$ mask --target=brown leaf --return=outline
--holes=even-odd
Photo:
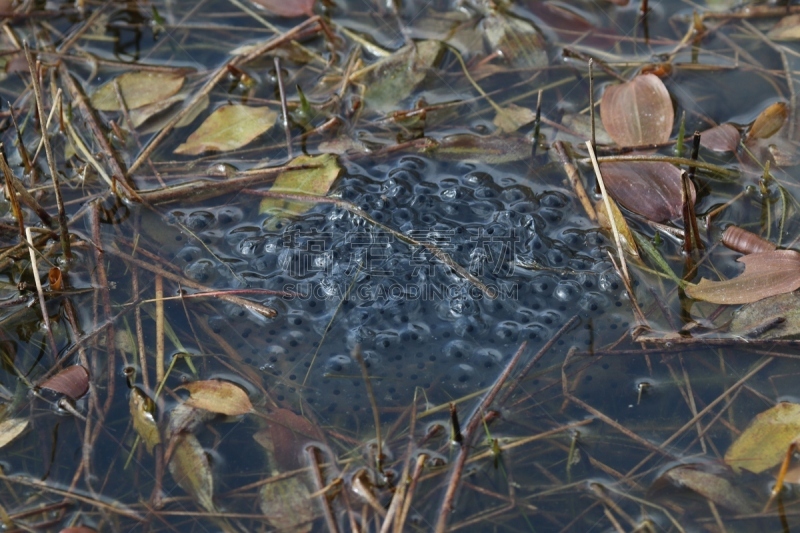
[[[780,403],[757,415],[751,422],[745,430],[728,449],[725,455],[725,462],[737,471],[743,468],[755,473],[760,473],[780,463],[785,455],[791,442],[800,436],[800,404],[790,403]]]
[[[606,130],[619,146],[639,146],[664,143],[669,140],[672,131],[674,119],[674,109],[668,92],[660,78],[651,74],[643,74],[628,82],[617,85],[611,85],[606,88],[600,104],[601,119]]]
[[[682,215],[681,176],[679,168],[664,162],[625,162],[600,163],[600,168],[607,189],[610,195],[624,207],[657,222],[669,221]],[[693,188],[692,193],[692,201],[696,200]]]
[[[794,337],[800,334],[800,294],[792,292],[771,297],[743,306],[735,313],[728,329],[729,333],[736,336],[745,338],[772,339]]]
[[[301,467],[300,454],[307,443],[314,441],[323,441],[323,436],[321,430],[305,418],[287,409],[278,409],[265,417],[268,422],[268,426],[254,434],[253,438],[267,450],[274,467],[281,471],[287,471]]]
[[[737,150],[741,137],[739,132],[732,124],[726,123],[711,128],[701,133],[701,145],[707,149],[720,152],[728,152]]]
[[[611,208],[615,225],[620,236],[620,243],[625,253],[637,258],[639,255],[636,245],[635,239],[623,215],[613,198],[608,198]],[[612,231],[612,225],[607,215],[605,203],[602,199],[595,204],[595,209],[598,219],[598,224],[606,230]]]
[[[52,391],[58,394],[62,394],[73,399],[79,399],[88,391],[89,383],[89,373],[82,365],[74,365],[64,369],[39,385],[40,388]]]
[[[499,111],[498,112],[493,122],[498,129],[505,133],[512,133],[516,131],[521,127],[534,121],[536,117],[536,112],[530,109],[522,107],[512,103]]]
[[[127,109],[132,110],[166,99],[177,93],[183,85],[185,77],[182,73],[170,72],[135,71],[123,74],[115,78],[120,87],[120,91]],[[102,111],[117,111],[121,109],[119,100],[112,80],[99,88],[91,97],[92,106],[96,109]]]
[[[250,0],[255,4],[264,9],[277,16],[290,18],[304,15],[313,16],[313,8],[316,0]]]
[[[316,502],[310,497],[310,493],[304,482],[297,475],[265,483],[260,492],[260,508],[268,523],[279,531],[289,533],[306,533],[312,530],[313,522],[318,513]]]
[[[443,138],[430,152],[445,160],[456,160],[479,161],[486,164],[501,164],[525,159],[531,157],[532,142],[529,138],[519,135],[497,136],[481,136],[470,134],[455,134]]]
[[[725,474],[730,474],[728,470],[710,464],[697,463],[681,465],[670,469],[663,474],[653,485],[662,491],[666,484],[670,484],[679,491],[690,490],[726,509],[738,512],[746,512],[754,510],[751,502],[742,490],[730,481]]]
[[[537,68],[546,66],[548,62],[544,39],[537,28],[527,21],[513,17],[499,11],[495,11],[484,18],[483,23],[484,34],[493,52],[498,52],[501,57],[508,61],[511,66],[521,68]]]
[[[794,291],[800,287],[800,253],[790,250],[776,250],[776,251],[746,255],[737,260],[745,264],[745,271],[735,278],[725,281],[715,282],[704,278],[698,285],[688,284],[685,290],[686,294],[695,299],[720,304],[738,304],[751,303],[769,297]]]
[[[190,433],[179,434],[169,464],[169,470],[177,484],[193,497],[203,508],[210,512],[217,512],[213,501],[214,483],[211,467],[207,454],[196,437]]]
[[[58,291],[62,290],[63,286],[63,281],[62,272],[60,268],[56,267],[51,267],[48,273],[48,280],[51,290]]]
[[[752,125],[747,136],[747,140],[758,139],[765,139],[770,137],[779,131],[788,118],[789,114],[789,109],[787,104],[783,102],[776,102],[765,109],[760,113]]]
[[[207,151],[231,151],[246,145],[270,129],[275,123],[277,119],[277,113],[266,107],[253,107],[242,105],[226,105],[217,109],[188,137],[187,141],[174,150],[174,154],[189,155],[197,155]]]
[[[13,441],[16,438],[26,429],[28,423],[28,419],[18,418],[12,418],[0,422],[0,448],[1,448]]]
[[[187,383],[182,387],[190,391],[190,397],[184,402],[188,406],[207,410],[213,412],[231,416],[243,415],[252,411],[253,407],[247,394],[242,388],[230,382],[214,379]]]
[[[743,254],[763,253],[773,251],[777,249],[776,245],[751,232],[735,226],[729,226],[724,232],[722,236],[722,242],[726,247]]]
[[[800,40],[800,14],[794,14],[783,17],[767,34],[770,39],[777,40]]]
[[[148,452],[152,454],[153,449],[156,445],[161,443],[161,438],[155,417],[155,404],[151,398],[138,387],[134,387],[130,392],[129,407],[134,429],[145,444]]]
[[[95,529],[83,526],[76,526],[74,527],[70,527],[60,530],[59,533],[97,533]]]

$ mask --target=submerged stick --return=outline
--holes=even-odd
[[[383,447],[380,420],[380,414],[374,394],[368,371],[366,364],[362,355],[360,345],[356,345],[353,351],[353,355],[359,364],[372,411],[375,428],[377,448],[376,467],[379,472],[383,473]]]

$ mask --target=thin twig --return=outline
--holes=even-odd
[[[37,291],[40,306],[42,314],[43,320],[54,359],[57,355],[58,351],[52,331],[51,325],[39,273],[36,256],[36,252],[30,227],[26,227],[25,232],[30,256],[31,266]]]
[[[290,161],[293,157],[292,148],[292,142],[288,111],[284,86],[279,56],[274,56],[274,62],[278,84],[280,101],[282,110],[282,121],[285,132],[287,151],[287,157]]]

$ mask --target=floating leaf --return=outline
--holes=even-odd
[[[518,106],[514,104],[510,104],[497,113],[493,122],[498,129],[505,133],[512,133],[516,131],[521,127],[534,121],[536,117],[536,112],[530,109]]]
[[[365,97],[368,106],[375,110],[384,112],[396,109],[400,101],[408,97],[425,78],[430,70],[435,67],[442,55],[443,46],[440,41],[426,40],[408,45],[398,50],[369,68],[363,78],[363,82],[366,88]]]
[[[79,399],[88,391],[89,383],[89,373],[82,365],[73,365],[62,370],[39,385],[40,388],[52,391],[58,394],[62,394],[73,399]]]
[[[145,444],[148,452],[152,454],[153,449],[156,445],[161,443],[161,439],[155,417],[155,404],[151,398],[138,387],[131,388],[129,403],[129,409],[133,423],[134,429]]]
[[[770,339],[786,338],[800,335],[800,296],[795,292],[790,292],[761,300],[741,307],[734,316],[729,327],[729,331],[732,335],[749,338]]]
[[[776,250],[777,246],[773,243],[753,233],[736,226],[729,226],[724,232],[722,236],[722,242],[726,247],[743,254],[747,254],[768,252]]]
[[[342,170],[335,156],[331,154],[322,154],[315,156],[302,155],[297,157],[289,163],[289,167],[304,166],[312,167],[283,172],[276,179],[271,189],[272,192],[318,196],[326,195]],[[259,214],[270,213],[274,215],[279,213],[298,214],[305,212],[313,204],[266,197],[262,199],[259,209]]]
[[[711,128],[701,133],[701,145],[707,149],[720,152],[725,152],[736,151],[740,141],[741,136],[738,130],[732,124],[726,123]]]
[[[315,0],[250,0],[255,4],[276,16],[289,18],[294,17],[298,17],[304,15],[312,16]]]
[[[239,386],[227,381],[213,379],[187,383],[182,387],[190,391],[190,397],[184,402],[188,406],[230,416],[242,415],[252,411],[253,407],[246,392]]]
[[[262,134],[271,129],[277,119],[278,114],[266,107],[251,107],[237,104],[223,106],[215,110],[189,137],[186,142],[175,149],[174,153],[184,155],[197,155],[207,151],[231,151],[246,145]]]
[[[608,198],[610,203],[615,225],[620,236],[620,242],[625,253],[638,258],[639,254],[636,248],[635,239],[623,215],[613,198]],[[596,203],[595,208],[600,226],[608,231],[612,231],[611,223],[607,215],[606,210],[605,202],[601,200]]]
[[[662,80],[653,74],[643,74],[628,82],[617,85],[611,85],[606,88],[600,104],[601,119],[606,130],[619,146],[639,146],[664,143],[669,140],[672,131],[674,119],[674,109],[668,92]]]
[[[738,304],[751,303],[772,296],[792,292],[800,287],[800,253],[790,250],[777,250],[771,252],[752,254],[741,257],[737,260],[745,264],[745,271],[735,278],[725,281],[715,282],[704,278],[698,285],[688,284],[685,290],[686,294],[695,299],[720,304]]]
[[[747,136],[747,140],[756,139],[767,139],[779,131],[789,117],[789,109],[787,104],[783,102],[776,102],[765,109],[760,113],[752,125]]]
[[[132,110],[167,99],[177,93],[183,85],[185,77],[181,73],[169,72],[135,71],[126,73],[115,78],[119,85],[127,109]],[[119,111],[121,108],[114,85],[113,79],[99,88],[91,97],[91,103],[94,108],[101,111]]]
[[[681,174],[678,168],[666,162],[631,162],[626,161],[601,163],[600,168],[607,189],[610,195],[624,207],[657,222],[669,221],[682,215]],[[692,187],[692,202],[696,198]]]
[[[260,508],[268,523],[277,530],[281,532],[306,533],[312,530],[313,522],[319,513],[315,501],[311,498],[309,490],[303,481],[296,476],[281,478],[265,483],[260,492]]]
[[[745,469],[757,474],[781,463],[791,442],[800,436],[800,404],[788,403],[780,403],[761,413],[755,417],[744,431],[728,449],[724,458],[725,462],[735,470]]]
[[[681,465],[667,470],[654,484],[654,488],[659,491],[663,491],[667,484],[672,485],[673,490],[690,490],[726,509],[738,512],[748,512],[754,510],[753,505],[744,492],[730,481],[725,475],[730,473],[717,466],[698,463]]]
[[[28,424],[28,419],[18,418],[12,418],[0,422],[0,448],[4,447],[20,435],[26,428]]]
[[[545,48],[545,42],[537,28],[527,21],[509,16],[504,13],[496,11],[484,18],[483,25],[486,38],[493,52],[497,52],[508,61],[511,66],[521,68],[539,68],[548,65],[548,59]]]
[[[770,39],[777,40],[800,40],[800,14],[794,14],[783,17],[767,34]]]
[[[472,161],[479,161],[485,164],[501,164],[525,159],[531,157],[532,149],[532,140],[523,136],[481,136],[470,134],[458,134],[445,137],[434,146],[430,151],[438,157],[445,160]]]
[[[176,443],[169,464],[169,470],[176,483],[194,498],[208,512],[217,512],[213,501],[214,483],[211,467],[208,456],[195,435],[188,433],[182,433],[176,437]]]

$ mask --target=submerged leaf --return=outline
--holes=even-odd
[[[761,112],[753,123],[747,135],[747,140],[756,139],[767,139],[779,131],[787,120],[789,115],[789,109],[787,104],[783,102],[776,102],[765,109]]]
[[[154,447],[161,443],[161,438],[155,418],[155,404],[151,398],[138,387],[131,388],[129,403],[129,407],[134,429],[144,443],[149,453],[152,454]]]
[[[169,470],[177,484],[193,497],[208,512],[216,512],[213,500],[213,492],[214,482],[210,463],[207,455],[197,438],[192,433],[183,433],[177,436],[169,466]]]
[[[189,137],[186,142],[175,149],[174,153],[184,155],[197,155],[207,151],[231,151],[246,145],[262,134],[271,129],[277,119],[277,113],[266,107],[251,107],[237,104],[224,106],[215,110]]]
[[[600,168],[607,189],[610,195],[624,207],[649,219],[658,222],[669,221],[682,215],[681,174],[678,168],[666,162],[636,162],[621,161],[601,163]],[[692,202],[695,198],[694,188],[692,186]]]
[[[255,433],[253,437],[261,446],[265,448],[272,464],[273,469],[284,471],[300,468],[299,452],[310,442],[324,440],[321,430],[305,418],[287,409],[278,409],[265,417],[268,423],[267,427]]]
[[[800,253],[790,250],[776,250],[776,251],[746,255],[737,260],[745,264],[745,271],[735,278],[724,281],[716,282],[703,278],[698,285],[688,284],[685,290],[686,294],[695,299],[720,304],[738,304],[751,303],[769,297],[794,291],[800,287]]]
[[[435,67],[442,55],[443,47],[441,41],[427,40],[408,45],[398,50],[369,68],[361,81],[366,86],[365,97],[367,105],[374,110],[385,112],[396,109],[400,101],[411,95],[414,90],[425,78],[430,70]]]
[[[668,92],[662,80],[653,74],[643,74],[624,84],[608,86],[605,90],[600,105],[601,120],[606,130],[619,146],[639,146],[664,143],[668,141],[672,131],[674,119],[674,109]]]
[[[682,490],[688,489],[698,494],[720,506],[729,510],[740,512],[746,512],[754,510],[750,500],[743,491],[731,482],[724,474],[730,473],[717,466],[698,464],[687,464],[672,468],[663,474],[654,485],[658,486],[662,482],[669,482],[675,489]],[[659,487],[662,491],[664,486]]]
[[[298,17],[304,15],[312,16],[315,0],[251,0],[252,2],[274,15],[282,17]]]
[[[4,447],[20,435],[27,427],[29,420],[21,418],[12,418],[0,422],[0,448]]]
[[[544,67],[549,63],[545,48],[545,42],[537,28],[527,21],[509,16],[504,13],[496,11],[486,17],[483,22],[485,36],[493,52],[497,52],[508,61],[511,66],[521,68],[535,68]]]
[[[313,522],[318,514],[316,504],[304,482],[297,476],[278,479],[265,483],[260,492],[260,508],[268,523],[279,531],[289,533],[306,533],[312,530]]]
[[[620,242],[625,253],[638,258],[639,254],[636,248],[636,241],[623,215],[613,198],[609,198],[609,201],[613,215],[613,219],[620,236]],[[600,226],[608,231],[612,231],[611,223],[606,212],[605,202],[601,200],[596,203],[595,208]]]
[[[338,163],[337,158],[331,154],[322,154],[315,156],[302,155],[297,157],[289,163],[289,167],[302,166],[312,167],[283,172],[276,179],[270,191],[272,192],[316,196],[325,196],[342,171],[342,167]],[[259,214],[269,213],[274,215],[279,214],[299,214],[305,212],[313,204],[302,202],[296,202],[275,198],[264,197],[261,202],[259,208]]]
[[[497,113],[493,122],[500,131],[507,133],[512,133],[516,131],[521,127],[534,121],[536,117],[536,112],[530,109],[518,106],[514,104],[510,104]]]
[[[795,292],[790,292],[761,300],[744,306],[736,312],[729,327],[729,332],[735,336],[755,338],[765,340],[792,337],[800,335],[800,296]]]
[[[520,136],[481,136],[470,134],[457,134],[444,137],[431,151],[435,155],[443,160],[474,161],[479,161],[486,164],[501,164],[525,159],[531,156],[533,144],[531,138]]]
[[[62,394],[74,399],[79,399],[88,391],[89,385],[89,373],[82,365],[73,365],[62,370],[55,375],[40,384],[40,388],[52,391],[58,394]]]
[[[132,110],[167,99],[177,93],[183,85],[185,77],[182,73],[171,72],[136,71],[125,73],[116,78],[127,109]],[[121,109],[119,100],[112,80],[99,88],[91,97],[91,102],[94,108],[101,111],[117,111]]]
[[[780,403],[757,415],[744,431],[729,448],[726,453],[724,459],[727,464],[737,471],[743,468],[755,473],[760,473],[779,464],[785,456],[790,443],[800,436],[800,404],[788,403]]]
[[[182,387],[190,391],[190,397],[184,402],[188,406],[230,416],[242,415],[251,412],[253,407],[246,392],[240,387],[231,382],[215,379],[187,383]]]
[[[726,123],[711,128],[701,133],[701,145],[707,149],[719,152],[727,152],[736,151],[740,141],[740,133],[732,124]]]

